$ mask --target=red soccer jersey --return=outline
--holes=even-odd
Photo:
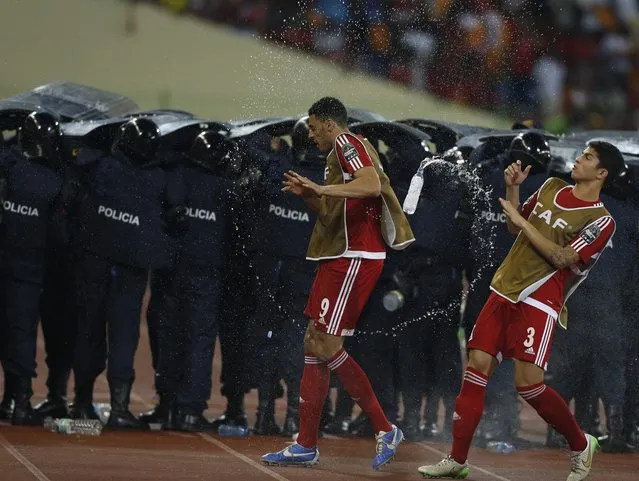
[[[386,250],[381,230],[382,196],[373,198],[353,199],[345,199],[347,249],[343,257],[359,257],[369,259],[384,259],[386,255]],[[364,145],[357,136],[350,133],[342,133],[336,139],[334,147],[341,166],[345,183],[353,181],[355,171],[365,167],[374,165]]]
[[[592,259],[596,259],[608,243],[615,231],[615,222],[611,216],[602,216],[582,230],[569,244],[578,254],[580,258],[579,265],[558,270],[555,274],[529,296],[559,312],[564,302],[564,288],[567,280],[573,273],[573,269],[585,268],[589,266]],[[573,187],[569,185],[557,192],[556,201],[557,205],[564,209],[578,209],[600,207],[604,204],[599,200],[592,202],[586,201],[576,198],[573,194]],[[520,211],[523,217],[528,218],[532,212],[537,202],[538,190],[521,206]]]

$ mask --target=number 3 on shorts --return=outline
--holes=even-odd
[[[321,310],[318,317],[322,318],[325,316],[329,309],[330,303],[329,299],[327,298],[323,298],[321,302]]]
[[[524,344],[524,347],[528,348],[533,346],[534,342],[535,329],[533,327],[529,327],[527,330],[528,335],[526,339],[523,344]]]

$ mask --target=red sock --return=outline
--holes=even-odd
[[[392,427],[385,415],[374,393],[369,380],[364,372],[358,364],[350,357],[343,348],[328,360],[328,368],[336,374],[347,392],[358,404],[362,410],[370,419],[376,433],[382,431],[387,432],[392,430]]]
[[[300,431],[297,439],[297,443],[306,448],[314,448],[317,444],[319,432],[319,427],[323,406],[329,390],[330,373],[325,362],[312,356],[306,355],[304,369],[300,385],[300,403],[299,407],[300,425]]]
[[[468,366],[464,374],[464,378],[460,392],[456,399],[454,416],[453,417],[453,442],[451,451],[451,455],[454,460],[460,463],[464,463],[466,461],[474,433],[480,421],[483,412],[486,387],[488,381],[488,377],[480,371]]]
[[[583,451],[587,445],[587,441],[584,434],[563,398],[555,391],[542,382],[531,386],[517,387],[520,396],[528,402],[548,424],[552,426],[561,434],[565,437],[572,451]]]

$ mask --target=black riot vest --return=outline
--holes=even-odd
[[[284,170],[288,166],[283,161],[280,169],[271,170],[272,181],[266,190],[257,194],[260,199],[256,204],[255,228],[249,240],[250,250],[266,253],[278,257],[288,257],[300,259],[305,259],[309,242],[317,216],[301,197],[281,191]],[[306,177],[319,184],[324,182],[324,165],[300,166],[296,165],[291,167],[299,174]]]
[[[50,168],[31,160],[25,158],[15,150],[11,149],[2,152],[0,160],[5,171],[7,186],[7,194],[3,202],[4,220],[6,228],[6,236],[5,245],[8,250],[17,249],[43,249],[47,246],[49,225],[55,204],[61,190],[63,182],[62,176]]]
[[[104,155],[95,160],[86,173],[87,193],[79,204],[77,211],[77,242],[80,247],[100,257],[129,266],[151,269],[168,266],[173,245],[162,227],[163,206],[166,198],[167,172],[159,167],[140,168],[111,155]],[[82,152],[78,157],[78,163],[83,164]]]
[[[179,262],[189,265],[195,265],[219,267],[225,264],[231,220],[230,211],[234,195],[232,181],[196,166],[185,166],[182,171],[186,192],[186,201],[188,228],[180,242]]]
[[[415,214],[409,217],[409,221],[415,236],[416,240],[411,249],[417,248],[425,255],[433,256],[433,263],[462,266],[466,257],[471,225],[473,220],[473,214],[466,202],[467,189],[459,175],[458,167],[440,161],[436,166],[427,167],[424,172],[424,185]],[[406,188],[398,187],[396,192],[402,203],[406,193]]]
[[[621,292],[626,291],[631,278],[633,268],[637,265],[639,254],[639,204],[632,199],[620,200],[601,193],[600,198],[615,221],[615,232],[608,247],[602,254],[602,262],[589,272],[588,277],[574,294],[575,301],[571,296],[571,302],[594,303],[600,303],[609,306],[611,310],[621,306],[619,300]],[[631,287],[633,293],[635,288]]]

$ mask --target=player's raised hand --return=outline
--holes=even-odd
[[[521,161],[519,160],[513,163],[512,163],[505,169],[504,174],[505,182],[507,186],[517,186],[523,183],[527,177],[531,169],[531,165],[527,166],[522,172],[521,167]]]
[[[283,182],[284,186],[281,190],[284,192],[289,192],[304,197],[315,195],[316,196],[321,196],[321,190],[323,186],[318,185],[309,179],[299,174],[292,170],[290,170],[284,174],[285,179]]]

